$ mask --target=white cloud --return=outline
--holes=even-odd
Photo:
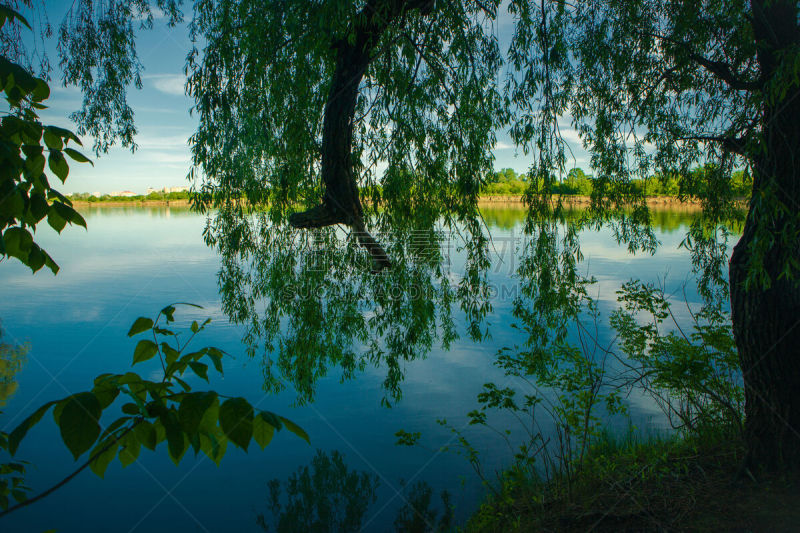
[[[147,157],[149,161],[159,163],[164,163],[168,164],[173,163],[179,163],[187,165],[191,164],[191,156],[187,153],[179,153],[157,152],[148,153]]]
[[[154,74],[144,76],[145,79],[150,81],[153,87],[157,90],[166,94],[182,96],[184,95],[184,86],[187,78],[182,74],[178,75],[174,74]]]
[[[514,146],[510,144],[501,141],[497,141],[494,148],[496,150],[506,150],[514,148]]]
[[[158,136],[141,134],[137,136],[136,141],[137,145],[142,149],[152,148],[159,149],[186,149],[188,152],[188,140],[191,134],[192,133],[181,134],[168,136]]]
[[[560,130],[560,134],[563,139],[580,147],[582,146],[582,142],[580,138],[579,133],[576,129],[572,128],[564,128]]]

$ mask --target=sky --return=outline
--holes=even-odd
[[[61,190],[66,193],[109,193],[127,190],[143,195],[148,188],[188,186],[187,176],[191,162],[188,139],[195,130],[198,116],[189,115],[193,100],[184,94],[184,73],[185,57],[191,46],[186,25],[168,29],[165,18],[157,18],[151,30],[140,31],[137,40],[137,51],[143,67],[143,87],[140,91],[132,87],[128,93],[128,100],[134,112],[138,133],[136,137],[138,148],[134,153],[118,146],[112,147],[107,154],[97,157],[91,152],[92,138],[83,138],[85,154],[93,159],[94,166],[76,163],[71,165],[69,177]],[[67,116],[80,107],[81,95],[77,88],[61,86],[55,38],[44,44],[54,68],[52,75],[50,99],[46,103],[50,107],[39,114],[43,123],[76,129]],[[526,156],[516,149],[506,131],[498,131],[494,152],[496,169],[512,168],[519,173],[527,171],[531,162],[531,156]],[[576,132],[567,125],[561,133],[570,143],[576,158],[566,166],[588,166],[586,154],[579,146]],[[47,16],[56,32],[72,2],[47,2],[48,10]],[[502,8],[496,29],[502,45],[512,29],[510,17]]]

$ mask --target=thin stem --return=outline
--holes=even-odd
[[[74,471],[63,479],[43,492],[33,497],[8,508],[4,511],[0,512],[0,518],[4,517],[12,512],[34,503],[44,498],[63,486],[75,477],[88,466],[98,457],[104,453],[112,446],[118,442],[138,425],[143,419],[140,418],[99,451],[91,456],[89,459]]]

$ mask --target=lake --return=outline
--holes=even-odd
[[[220,346],[235,357],[226,361],[224,378],[212,377],[210,387],[223,394],[245,396],[252,404],[288,417],[309,432],[311,446],[285,430],[278,433],[264,452],[253,444],[247,454],[230,446],[220,469],[204,456],[188,457],[176,468],[161,446],[156,454],[144,449],[136,462],[124,469],[115,459],[102,480],[87,470],[47,498],[0,521],[3,531],[186,531],[259,531],[259,514],[271,525],[268,482],[275,479],[283,481],[314,458],[316,451],[340,452],[349,471],[364,471],[377,479],[376,501],[367,508],[360,525],[364,531],[390,531],[415,482],[424,481],[433,489],[433,504],[441,511],[440,491],[447,489],[458,522],[466,519],[480,501],[483,489],[465,457],[438,449],[455,443],[451,431],[435,422],[441,418],[465,430],[482,454],[488,472],[507,464],[512,453],[491,430],[465,427],[468,412],[476,407],[476,396],[487,381],[514,386],[492,363],[498,350],[519,341],[519,331],[513,328],[512,302],[518,282],[514,276],[516,247],[522,237],[523,209],[486,208],[483,215],[496,247],[490,278],[496,288],[489,317],[491,338],[478,344],[461,337],[446,351],[434,347],[427,357],[406,363],[402,400],[390,408],[382,407],[384,368],[369,368],[343,384],[334,369],[318,383],[314,403],[295,408],[293,391],[264,395],[261,361],[248,358],[240,341],[244,327],[230,323],[222,313],[216,275],[221,260],[201,239],[205,218],[181,208],[155,207],[81,208],[90,229],[69,228],[60,236],[43,226],[35,238],[62,267],[57,277],[44,270],[35,275],[12,259],[0,264],[1,317],[5,342],[30,343],[30,350],[18,378],[18,389],[3,408],[0,426],[8,432],[44,402],[91,388],[92,379],[99,373],[129,371],[135,340],[125,336],[137,316],[152,316],[171,302],[192,302],[205,308],[178,313],[177,317],[214,319],[197,344]],[[582,233],[583,268],[598,279],[592,289],[606,322],[620,284],[632,278],[660,282],[677,302],[686,296],[692,304],[699,301],[691,279],[691,262],[687,251],[679,247],[691,219],[688,213],[663,211],[655,214],[655,231],[662,244],[655,255],[629,255],[606,229]],[[49,415],[25,438],[16,457],[33,463],[26,480],[34,495],[74,470],[75,464]],[[654,404],[632,398],[630,410],[639,427],[664,428],[664,421]],[[421,447],[397,447],[395,434],[399,429],[422,432]],[[498,427],[512,422],[500,417]],[[457,326],[464,318],[454,311]]]

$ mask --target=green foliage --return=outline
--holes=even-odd
[[[488,382],[478,397],[479,407],[467,414],[469,424],[493,428],[514,454],[514,461],[495,479],[485,473],[481,453],[472,445],[468,429],[440,420],[454,434],[453,445],[446,447],[463,455],[490,490],[490,505],[475,516],[477,530],[491,530],[500,523],[525,530],[523,523],[514,522],[522,515],[550,514],[547,501],[569,506],[593,498],[586,488],[618,478],[621,472],[629,476],[633,470],[621,466],[630,461],[648,465],[647,479],[675,475],[670,456],[676,448],[684,455],[685,443],[712,441],[741,442],[744,405],[743,382],[723,292],[709,291],[699,310],[687,304],[692,329],[680,325],[672,310],[672,300],[661,290],[634,280],[624,284],[619,292],[619,306],[609,317],[616,336],[607,347],[599,343],[599,315],[595,301],[587,295],[591,280],[573,276],[568,260],[558,268],[550,267],[524,286],[514,311],[526,341],[500,351],[496,362],[517,385],[507,387]],[[650,397],[664,412],[676,432],[667,438],[641,441],[641,434],[631,426],[624,446],[611,436],[609,425],[628,416],[625,399],[631,395]],[[522,271],[556,253],[540,241],[520,267]],[[514,417],[520,422],[511,429],[495,428],[494,415],[498,410]],[[420,441],[420,434],[399,431],[397,444],[414,445]],[[560,272],[565,278],[551,277]]]
[[[43,126],[38,119],[37,110],[47,108],[43,103],[49,96],[50,90],[45,80],[34,77],[22,67],[0,56],[0,86],[10,110],[0,121],[0,257],[14,257],[35,272],[46,265],[55,275],[59,268],[53,259],[35,242],[31,233],[46,216],[48,225],[60,233],[67,223],[86,227],[86,221],[72,207],[70,200],[52,188],[44,171],[46,166],[63,183],[67,177],[69,168],[65,155],[78,162],[91,162],[79,152],[66,146],[71,140],[80,146],[80,140],[70,131],[53,126]],[[19,20],[27,26],[25,19],[8,7],[4,7],[0,21],[0,29],[9,20]]]
[[[556,531],[619,530],[622,522],[627,529],[646,531],[668,528],[672,530],[717,530],[721,521],[726,520],[732,500],[730,478],[742,456],[741,441],[731,438],[728,432],[707,428],[698,437],[643,433],[630,426],[616,435],[605,431],[592,443],[582,469],[573,473],[568,484],[563,476],[554,476],[548,479],[522,479],[505,472],[501,477],[497,493],[491,495],[470,518],[464,530],[472,532],[515,531]],[[748,512],[734,511],[725,529],[735,529]],[[764,492],[764,486],[759,482],[756,492]],[[774,523],[774,516],[771,512],[769,523]]]
[[[624,305],[611,315],[611,325],[617,332],[619,345],[627,361],[627,383],[646,392],[655,399],[676,428],[695,432],[704,426],[719,427],[741,427],[744,408],[744,394],[737,352],[728,315],[717,306],[707,304],[691,315],[693,329],[686,331],[680,327],[672,311],[672,304],[662,290],[638,281],[629,281],[618,292],[620,302]]]
[[[246,451],[252,439],[262,450],[269,443],[275,431],[285,428],[308,442],[309,438],[305,431],[291,421],[268,411],[256,410],[245,398],[224,396],[214,391],[195,391],[183,378],[187,372],[207,381],[209,362],[221,374],[224,352],[213,346],[191,351],[187,348],[195,336],[206,328],[210,321],[191,323],[188,339],[181,344],[180,333],[170,328],[177,306],[190,304],[174,304],[163,308],[154,319],[139,316],[131,327],[127,336],[134,337],[145,334],[153,338],[139,340],[132,359],[134,365],[157,357],[163,375],[157,380],[146,379],[133,372],[121,374],[102,374],[95,378],[93,389],[44,404],[8,434],[0,434],[0,447],[14,456],[28,432],[51,410],[63,442],[77,460],[82,456],[87,457],[79,471],[88,465],[100,478],[116,456],[123,467],[134,463],[143,447],[153,451],[165,442],[168,454],[175,464],[179,463],[188,450],[204,454],[218,465],[226,452],[228,441]],[[27,500],[23,482],[24,462],[0,464],[0,507],[10,513],[9,493],[19,504]],[[122,415],[110,422],[103,421],[103,414],[117,411],[121,409]]]
[[[79,0],[70,7],[70,15],[64,18],[58,32],[60,56],[64,83],[80,87],[83,97],[82,108],[71,115],[71,119],[78,124],[78,132],[82,135],[88,134],[95,139],[94,149],[96,154],[106,153],[118,138],[123,146],[135,147],[134,138],[136,131],[133,111],[127,101],[127,90],[131,85],[142,88],[141,72],[142,66],[136,53],[135,40],[136,29],[153,28],[153,7],[166,15],[168,25],[173,26],[183,20],[179,0],[139,0],[110,4],[98,11],[95,3],[89,0]]]

